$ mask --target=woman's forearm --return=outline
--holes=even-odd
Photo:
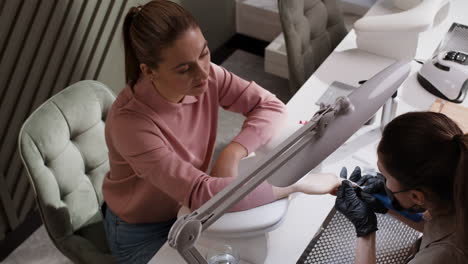
[[[215,163],[210,174],[211,176],[218,177],[236,177],[238,173],[238,166],[241,159],[247,156],[247,151],[245,147],[240,144],[236,142],[231,142],[223,149]]]
[[[376,242],[376,233],[374,232],[364,237],[359,237],[357,240],[356,252],[356,256],[355,263],[358,264],[375,264],[376,262],[376,252],[375,248]]]
[[[300,192],[305,194],[314,195],[332,194],[336,193],[337,188],[341,185],[341,179],[336,176],[337,175],[326,173],[309,173],[297,182],[289,186],[285,187],[277,187],[273,186],[273,194],[276,199],[281,199],[286,197],[295,192]]]
[[[273,191],[273,195],[276,201],[277,200],[282,199],[287,197],[291,194],[295,192],[296,192],[294,185],[290,185],[292,186],[282,187],[280,187],[272,186]]]

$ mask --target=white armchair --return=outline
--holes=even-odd
[[[447,4],[450,0],[383,0],[375,15],[368,15],[355,22],[354,26],[357,38],[356,39],[358,48],[378,55],[399,59],[412,59],[415,57],[420,33],[430,29],[433,25],[439,10]]]

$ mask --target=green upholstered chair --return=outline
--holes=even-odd
[[[341,11],[337,5],[336,0],[278,0],[279,15],[285,39],[288,60],[290,87],[293,93],[296,92],[328,56],[347,34]]]
[[[107,243],[100,206],[103,202],[102,189],[103,178],[109,170],[108,153],[104,135],[104,129],[107,112],[116,97],[104,84],[94,81],[80,81],[66,88],[42,104],[24,123],[19,136],[19,152],[34,190],[39,211],[48,234],[55,245],[63,254],[75,263],[114,263]]]

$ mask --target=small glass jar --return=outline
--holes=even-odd
[[[208,263],[209,264],[240,264],[240,259],[239,254],[232,246],[228,245],[217,245],[207,250],[206,258]]]

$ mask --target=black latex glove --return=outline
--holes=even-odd
[[[378,193],[386,196],[385,187],[385,179],[382,174],[378,173],[377,176],[367,175],[361,176],[361,169],[357,166],[354,170],[349,179],[351,181],[362,187],[363,188],[355,188],[358,197],[365,201],[372,210],[373,212],[383,214],[387,213],[388,209],[377,199],[371,194]],[[346,179],[347,171],[345,167],[343,167],[340,173],[340,177]]]
[[[366,236],[378,230],[377,227],[377,219],[375,214],[372,209],[368,207],[367,203],[359,198],[351,182],[344,180],[339,188],[337,193],[337,197],[335,203],[335,208],[340,212],[345,215],[345,217],[351,221],[355,227],[356,231],[358,237]]]
[[[376,176],[370,175],[365,175],[361,177],[356,182],[359,186],[364,187],[361,189],[367,193],[374,194],[372,193],[377,193],[381,194],[386,195],[385,186],[385,179],[382,174],[378,173],[377,174]]]
[[[356,183],[360,178],[361,180],[361,170],[359,166],[356,166],[349,178],[349,180]],[[347,179],[347,171],[346,167],[343,167],[340,173],[340,177],[344,179]]]

